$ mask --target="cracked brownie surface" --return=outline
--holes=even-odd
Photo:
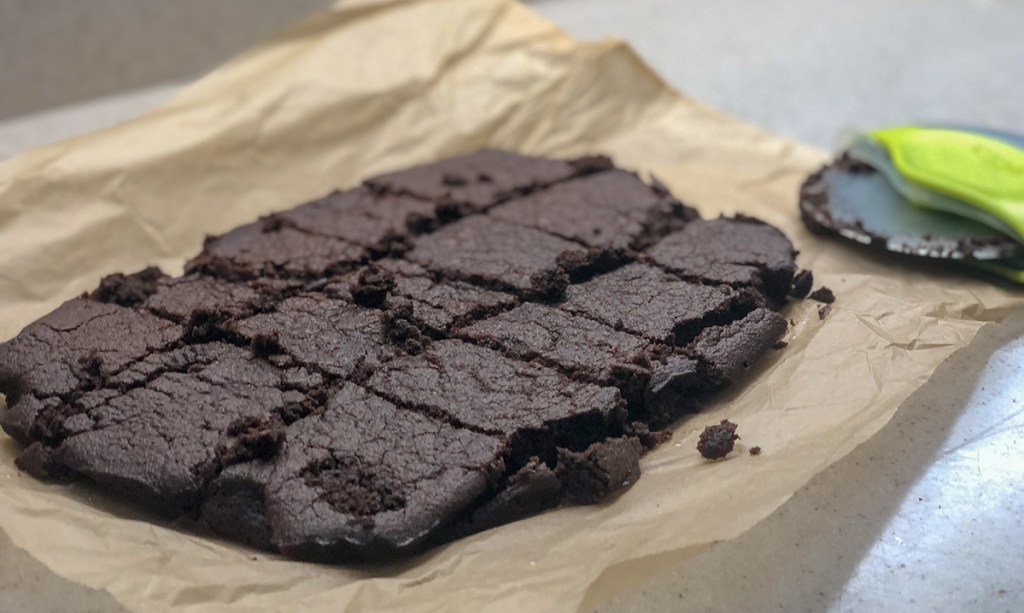
[[[297,558],[336,561],[395,558],[555,507],[602,502],[638,480],[640,455],[669,436],[662,429],[724,386],[736,385],[787,329],[777,310],[792,290],[795,267],[793,245],[773,227],[749,218],[704,220],[657,184],[649,184],[600,157],[556,160],[487,150],[385,175],[210,238],[180,278],[153,269],[105,277],[95,291],[67,302],[0,346],[0,389],[7,401],[0,425],[25,448],[16,464],[35,477],[55,480],[88,479],[109,492],[172,515],[198,518],[217,534]]]

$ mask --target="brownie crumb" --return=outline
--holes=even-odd
[[[374,265],[370,265],[359,273],[358,278],[350,285],[350,291],[353,299],[358,305],[375,308],[381,307],[385,302],[389,293],[394,290],[396,283],[393,273]]]
[[[88,296],[92,299],[104,303],[111,303],[127,307],[133,307],[143,302],[157,291],[159,282],[167,277],[159,268],[149,267],[141,271],[127,275],[119,273],[106,276],[101,281],[99,287]]]
[[[341,456],[329,458],[311,463],[304,472],[304,479],[307,485],[320,492],[323,499],[338,511],[361,518],[369,519],[381,512],[402,509],[406,503],[399,484],[384,473],[369,466],[365,466],[354,457]]]
[[[704,458],[711,460],[721,459],[734,449],[734,441],[741,438],[736,434],[737,424],[731,422],[726,419],[719,424],[706,427],[699,438],[697,449]]]
[[[831,289],[823,286],[809,295],[810,298],[816,301],[828,304],[834,302],[835,298],[834,294]]]
[[[614,168],[614,164],[609,157],[602,155],[588,155],[569,161],[575,175],[580,176],[597,173]]]
[[[640,476],[639,459],[642,453],[642,446],[638,438],[624,437],[594,443],[582,452],[575,452],[561,448],[557,449],[558,457],[555,472],[562,483],[565,498],[575,504],[585,505],[600,502],[611,494],[629,488]]]
[[[451,173],[444,173],[442,176],[442,182],[445,186],[456,187],[464,186],[468,184],[468,182],[464,177]]]
[[[16,467],[28,474],[40,480],[62,483],[74,481],[74,473],[58,462],[54,461],[52,450],[39,442],[33,442],[15,461]]]
[[[783,340],[778,340],[773,344],[771,348],[775,350],[779,350],[783,349],[788,346],[788,342],[787,342]]]
[[[268,334],[258,334],[253,337],[251,343],[251,347],[254,357],[267,359],[272,356],[284,353],[284,351],[280,344],[278,336],[275,332]]]
[[[753,456],[756,456],[761,454],[762,450],[760,446],[754,446],[749,449],[749,454]]]
[[[187,343],[205,343],[217,341],[229,341],[234,340],[234,335],[227,328],[227,323],[232,319],[232,313],[225,309],[213,308],[215,309],[197,308],[192,311],[186,323],[183,338]]]
[[[832,304],[827,304],[818,309],[818,313],[819,319],[823,320],[829,315],[832,309]]]
[[[530,280],[531,286],[531,296],[538,300],[546,302],[557,302],[562,300],[569,285],[570,280],[568,275],[564,270],[552,270],[543,271],[532,276]]]
[[[410,303],[403,302],[384,312],[382,319],[384,333],[387,340],[399,346],[402,350],[411,355],[419,354],[423,349],[425,341],[424,335],[413,319],[413,309]]]
[[[406,227],[412,234],[421,234],[430,232],[436,229],[438,222],[434,216],[426,215],[420,213],[412,212],[406,218]]]
[[[792,285],[788,295],[794,298],[801,299],[806,298],[812,290],[813,282],[813,272],[805,269],[798,272],[794,277]]]

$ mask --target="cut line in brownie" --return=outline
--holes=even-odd
[[[801,296],[809,274],[793,281],[793,247],[772,228],[746,218],[703,221],[656,184],[650,186],[599,157],[568,161],[533,159],[505,152],[486,151],[374,179],[211,238],[178,278],[153,268],[105,277],[96,290],[62,305],[0,346],[0,389],[8,401],[0,425],[24,447],[17,466],[36,477],[61,480],[85,477],[112,493],[174,515],[198,517],[217,534],[299,558],[336,561],[394,558],[554,507],[607,501],[637,481],[640,454],[670,436],[663,428],[722,387],[738,384],[785,331],[785,320],[775,312],[789,292]]]

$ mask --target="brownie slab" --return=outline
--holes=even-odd
[[[661,190],[646,184],[637,176],[621,170],[610,170],[570,180],[510,201],[492,209],[489,214],[504,221],[528,226],[593,247],[640,247],[649,240],[649,234],[671,223],[672,219],[681,220],[690,215],[679,202]]]
[[[600,157],[562,161],[488,150],[375,178],[209,239],[179,278],[154,268],[102,278],[96,290],[67,302],[0,346],[0,390],[7,398],[0,426],[25,447],[16,464],[32,476],[54,480],[87,479],[116,496],[139,502],[169,515],[196,518],[219,535],[297,558],[324,561],[389,560],[548,509],[610,500],[639,479],[641,454],[671,436],[664,428],[722,387],[736,385],[787,329],[778,309],[788,294],[804,296],[810,273],[793,282],[793,246],[773,228],[748,218],[703,221],[657,184],[649,185]]]

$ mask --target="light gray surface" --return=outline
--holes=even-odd
[[[1024,513],[1024,393],[1019,372],[1024,361],[1024,313],[986,330],[973,345],[947,362],[878,435],[813,480],[778,511],[744,535],[662,573],[640,592],[623,595],[601,611],[761,610],[912,611],[1024,611],[1024,527],[1021,518]],[[842,130],[914,120],[949,120],[982,124],[1024,132],[1024,3],[1011,1],[915,0],[688,2],[680,0],[536,0],[530,4],[582,39],[614,34],[627,38],[668,81],[690,95],[771,129],[827,148]],[[139,113],[169,96],[174,87],[162,86],[72,108],[0,122],[0,155],[107,125]],[[109,596],[58,579],[0,538],[0,610],[78,611],[114,609]],[[239,13],[238,29],[250,32],[245,15]]]
[[[0,119],[173,80],[185,81],[206,71],[310,11],[331,4],[329,0],[49,0],[0,0],[0,101]]]

